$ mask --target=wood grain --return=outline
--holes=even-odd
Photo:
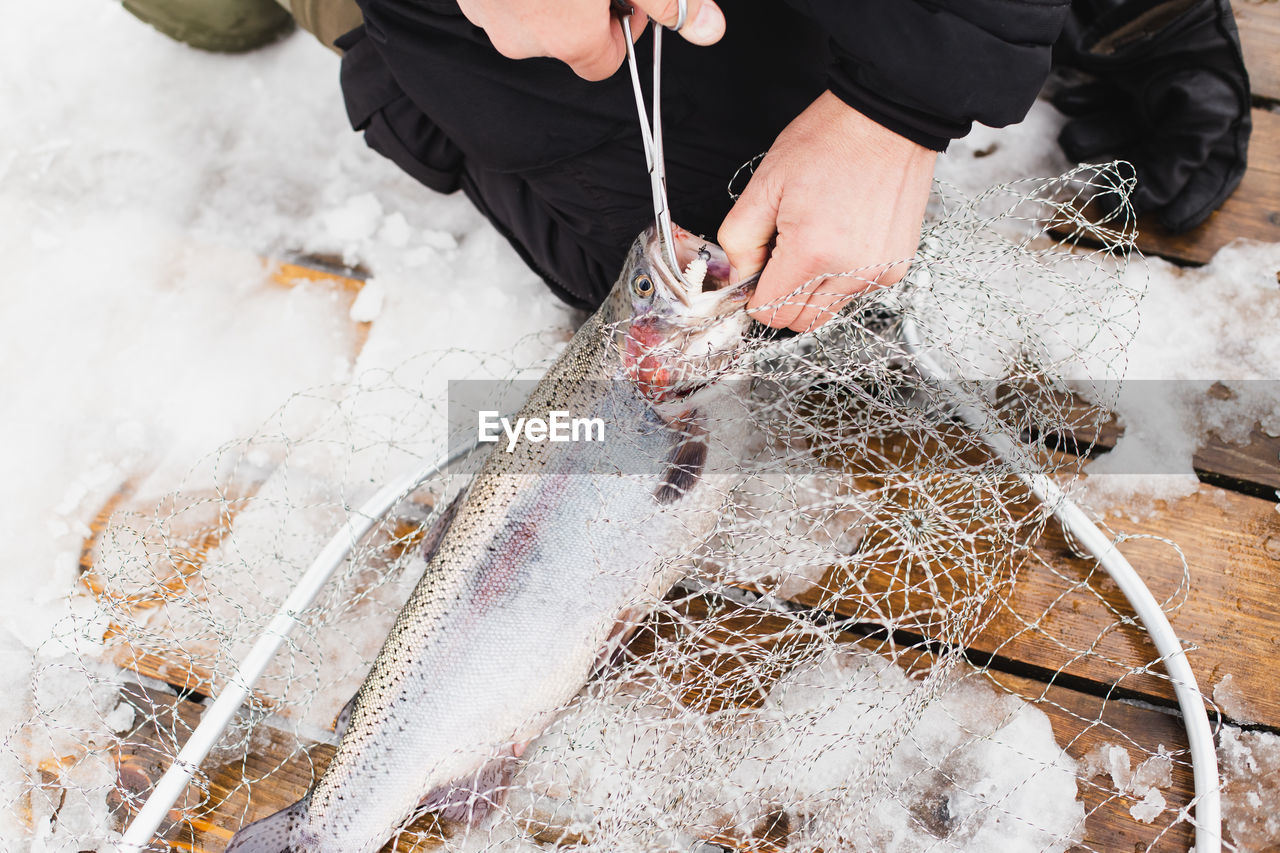
[[[1271,665],[1280,652],[1280,521],[1273,503],[1203,485],[1194,495],[1167,505],[1144,520],[1110,519],[1110,525],[1118,535],[1164,537],[1180,545],[1187,562],[1186,584],[1181,560],[1170,546],[1156,539],[1130,539],[1120,547],[1159,600],[1180,602],[1169,619],[1183,642],[1199,647],[1188,656],[1202,691],[1208,695],[1224,676],[1231,674],[1253,720],[1280,727],[1280,688]],[[1080,680],[1078,685],[1100,696],[1118,690],[1170,707],[1175,699],[1145,630],[1133,624],[1132,610],[1112,581],[1090,560],[1074,556],[1056,523],[1050,523],[1012,583],[989,585],[993,596],[980,631],[966,642],[975,653],[996,656],[999,668],[1032,673],[1043,680],[1056,673]],[[938,621],[931,616],[947,607],[949,587],[914,583],[908,595],[902,595],[903,568],[879,571],[856,562],[832,569],[817,587],[794,597],[797,602],[868,622],[888,622],[909,635],[937,639]],[[928,574],[928,565],[912,568],[918,577]]]
[[[1272,0],[1237,0],[1232,5],[1240,35],[1245,64],[1249,74],[1251,87],[1255,97],[1280,101],[1280,5]]]

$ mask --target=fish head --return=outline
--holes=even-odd
[[[639,236],[629,252],[619,279],[602,309],[603,319],[613,331],[626,377],[635,382],[642,394],[655,403],[679,402],[720,379],[739,354],[751,321],[745,309],[755,288],[756,276],[731,285],[729,261],[721,247],[677,227],[673,228],[674,256],[681,269],[671,269],[656,228],[651,226]]]

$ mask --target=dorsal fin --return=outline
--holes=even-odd
[[[335,735],[339,738],[343,737],[349,725],[359,694],[358,690],[345,704],[337,716],[335,721],[334,728]]]
[[[467,490],[465,489],[458,494],[435,520],[428,529],[422,540],[422,549],[426,561],[430,562],[438,550],[449,527],[456,516]]]

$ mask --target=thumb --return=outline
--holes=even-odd
[[[718,42],[725,32],[725,19],[722,11],[713,0],[687,0],[685,20],[678,31],[681,36],[693,44],[708,45]],[[663,26],[674,27],[679,23],[679,0],[633,0],[635,7]]]

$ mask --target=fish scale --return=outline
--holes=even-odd
[[[729,285],[727,263],[719,249],[677,228],[677,246],[689,261],[713,261],[702,292],[688,293],[678,272],[667,266],[653,228],[637,238],[619,279],[601,309],[582,327],[522,407],[521,417],[546,417],[552,410],[605,420],[607,442],[518,443],[510,453],[499,445],[490,455],[459,503],[444,514],[453,518],[356,694],[341,742],[329,766],[306,797],[288,809],[245,828],[232,840],[229,851],[343,853],[377,850],[423,802],[444,803],[447,791],[499,765],[509,773],[510,757],[544,729],[587,681],[624,617],[644,613],[681,577],[677,558],[697,545],[710,530],[736,463],[731,449],[745,433],[745,421],[735,417],[727,383],[716,381],[732,362],[749,322],[744,309],[754,283]],[[628,338],[633,321],[670,330],[663,340]],[[655,388],[650,381],[656,360],[668,384]]]

